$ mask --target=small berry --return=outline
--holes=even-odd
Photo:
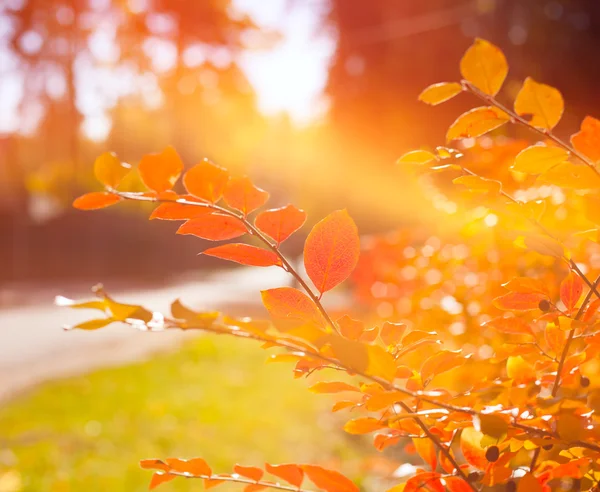
[[[543,445],[542,447],[544,450],[549,451],[553,448],[553,444],[546,444],[548,445]]]
[[[549,301],[545,299],[544,299],[540,301],[538,306],[540,310],[544,312],[548,312],[549,311],[551,306]]]
[[[514,492],[518,489],[517,488],[515,481],[511,480],[506,483],[506,485],[505,492]]]
[[[499,448],[496,446],[490,446],[486,451],[485,456],[488,462],[496,462],[498,459],[500,455]]]
[[[481,476],[480,472],[474,471],[468,474],[467,480],[471,483],[476,482],[480,480]]]
[[[589,387],[590,383],[590,379],[589,378],[585,376],[581,376],[580,379],[580,386],[584,388],[585,388]]]

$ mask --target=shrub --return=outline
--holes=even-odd
[[[595,411],[600,409],[597,314],[600,304],[599,239],[600,121],[588,116],[569,144],[553,133],[563,113],[563,98],[556,89],[527,77],[510,109],[497,98],[509,69],[501,50],[478,38],[460,61],[461,81],[431,85],[418,97],[434,106],[466,92],[485,104],[460,115],[448,130],[447,141],[462,146],[410,151],[397,164],[428,176],[436,175],[435,206],[465,218],[462,236],[409,230],[369,240],[358,267],[360,244],[357,228],[345,210],[334,212],[313,226],[303,249],[308,284],[282,253],[280,245],[303,225],[307,214],[293,205],[252,214],[265,205],[269,195],[246,178],[231,178],[226,170],[204,160],[183,174],[184,195],[172,190],[184,167],[174,148],[142,158],[137,171],[149,192],[137,193],[118,190],[119,182],[131,170],[113,154],[103,154],[95,163],[95,174],[106,190],[81,196],[73,205],[84,210],[101,208],[126,200],[158,202],[150,218],[185,221],[177,232],[216,241],[248,237],[252,243],[226,243],[204,250],[204,254],[256,267],[274,266],[285,269],[302,288],[282,287],[261,292],[270,321],[231,318],[217,313],[196,312],[175,301],[169,315],[154,313],[141,306],[119,303],[98,287],[96,300],[81,302],[60,298],[60,304],[100,310],[104,316],[74,326],[80,329],[97,329],[118,321],[145,330],[194,329],[259,341],[263,349],[274,350],[270,360],[293,363],[295,378],[323,371],[330,379],[313,384],[311,392],[335,394],[334,412],[353,412],[343,429],[350,434],[374,434],[374,447],[380,451],[399,444],[417,452],[423,463],[405,483],[390,485],[389,492],[425,490],[457,492],[495,488],[524,491],[595,489],[600,479],[600,432]],[[338,472],[310,464],[266,465],[262,467],[235,466],[233,473],[215,474],[201,458],[183,460],[171,458],[142,460],[141,467],[154,470],[150,488],[181,476],[203,479],[207,489],[224,482],[240,482],[248,492],[267,488],[303,491],[305,478],[323,492],[357,491],[358,487]],[[355,296],[364,309],[359,320],[354,312],[336,317],[322,305],[322,297],[351,276]],[[528,128],[538,140],[532,144],[486,135],[510,123]],[[467,199],[457,206],[442,177],[447,175]]]

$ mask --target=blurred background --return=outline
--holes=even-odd
[[[567,101],[567,114],[558,132],[567,135],[598,102],[596,54],[600,32],[600,4],[593,0],[430,0],[419,2],[340,0],[205,0],[201,2],[152,0],[0,0],[0,284],[79,278],[92,281],[108,277],[163,279],[169,273],[203,265],[193,254],[201,249],[196,239],[172,237],[170,224],[145,224],[139,206],[123,207],[89,216],[70,210],[72,198],[97,186],[91,172],[94,158],[105,150],[116,151],[122,159],[135,165],[144,153],[160,151],[166,144],[174,144],[189,167],[205,156],[238,174],[248,174],[274,195],[274,205],[292,201],[308,210],[313,220],[335,208],[348,207],[364,232],[425,220],[434,213],[410,181],[398,176],[392,162],[406,150],[441,143],[445,129],[459,111],[475,104],[467,95],[433,110],[417,102],[417,94],[429,83],[458,79],[458,59],[475,36],[485,37],[503,48],[512,67],[503,97],[510,99],[526,74],[562,89]],[[163,255],[174,248],[183,254]]]
[[[133,343],[119,335],[63,333],[58,329],[69,317],[49,306],[52,294],[79,294],[98,280],[136,294],[124,300],[152,301],[155,309],[178,296],[213,309],[231,298],[255,305],[259,289],[284,282],[279,276],[255,271],[237,276],[206,277],[218,264],[196,254],[207,246],[196,238],[173,235],[178,224],[147,222],[148,207],[130,203],[89,215],[70,208],[75,196],[99,188],[92,173],[94,158],[109,149],[134,166],[146,154],[174,145],[188,167],[206,157],[237,174],[247,174],[271,195],[271,207],[292,202],[310,213],[306,228],[285,247],[290,255],[299,253],[309,226],[331,210],[347,207],[363,234],[428,225],[440,229],[449,225],[448,209],[426,196],[413,178],[402,175],[393,162],[407,150],[443,144],[445,131],[456,115],[478,103],[465,95],[434,109],[417,102],[417,95],[430,83],[459,80],[458,61],[475,36],[486,38],[504,50],[512,69],[499,99],[510,104],[526,75],[561,89],[566,99],[566,113],[556,132],[568,138],[587,112],[598,118],[600,3],[596,0],[139,0],[0,0],[0,399],[14,389],[28,386],[67,361],[66,373],[83,373],[98,365],[119,365],[153,349],[173,345],[143,334],[133,340],[134,351],[115,358],[116,353]],[[139,457],[204,455],[225,467],[234,462],[316,460],[360,474],[364,440],[327,431],[339,423],[325,411],[328,402],[305,397],[303,384],[278,367],[260,365],[265,356],[253,347],[233,341],[191,340],[184,350],[154,359],[52,383],[0,407],[0,492],[36,491],[145,490],[148,476],[135,467]],[[387,474],[395,468],[388,455],[368,465]],[[521,130],[510,125],[503,133],[519,139]],[[171,490],[193,490],[190,484],[176,482]],[[365,484],[365,490],[381,490],[381,485]],[[129,189],[141,189],[141,183],[130,181]]]

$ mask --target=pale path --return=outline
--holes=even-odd
[[[98,312],[59,308],[53,305],[53,298],[49,295],[46,301],[19,307],[0,310],[0,401],[39,382],[88,371],[98,367],[120,364],[141,358],[157,351],[172,348],[194,334],[177,331],[158,333],[143,333],[122,325],[110,326],[101,330],[91,332],[77,331],[64,331],[61,327],[94,317]],[[139,303],[151,310],[169,312],[169,303],[177,298],[190,307],[201,310],[217,310],[227,308],[228,312],[255,314],[260,312],[260,290],[279,286],[290,285],[289,275],[279,268],[239,268],[212,274],[202,281],[184,281],[172,286],[155,290],[109,292],[120,301],[130,303]],[[57,288],[56,294],[75,295]]]

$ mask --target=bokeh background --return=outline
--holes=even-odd
[[[561,89],[568,104],[558,132],[563,137],[575,132],[584,114],[598,116],[600,27],[600,3],[596,0],[107,0],[0,0],[0,373],[0,386],[18,378],[26,353],[46,363],[43,333],[59,334],[65,347],[80,335],[58,333],[62,317],[49,307],[51,294],[83,292],[83,287],[101,281],[147,299],[149,289],[164,288],[150,296],[159,303],[184,294],[195,305],[210,307],[210,294],[220,289],[222,298],[240,296],[239,277],[220,277],[222,265],[196,254],[206,246],[197,238],[174,236],[175,224],[147,222],[148,207],[130,203],[91,214],[72,210],[71,201],[82,192],[99,189],[91,171],[95,157],[109,149],[133,165],[144,155],[174,144],[188,167],[206,157],[238,174],[247,174],[270,194],[272,207],[292,202],[310,212],[306,228],[285,247],[291,256],[300,252],[308,227],[334,209],[347,207],[363,234],[427,225],[440,229],[451,225],[447,208],[426,196],[413,178],[402,175],[393,162],[407,150],[443,143],[445,131],[456,115],[477,103],[464,95],[436,109],[417,103],[418,92],[433,82],[459,80],[458,59],[477,35],[502,47],[512,67],[500,100],[511,102],[526,75]],[[223,467],[235,462],[315,460],[351,471],[361,481],[364,442],[330,430],[339,427],[322,400],[307,398],[303,384],[278,367],[263,366],[264,355],[251,346],[230,341],[185,338],[185,348],[146,361],[87,374],[86,364],[72,366],[83,375],[45,385],[0,404],[0,492],[145,490],[148,476],[136,468],[138,458],[172,455],[209,457]],[[266,279],[258,272],[243,279],[255,294]],[[368,466],[387,473],[395,468],[382,458]],[[87,359],[93,348],[78,343],[71,348]],[[208,272],[224,279],[215,285],[204,281]],[[511,125],[505,134],[519,138],[522,130]],[[195,490],[183,480],[170,490]],[[382,489],[364,479],[365,491]],[[259,298],[243,298],[249,309]],[[83,333],[86,341],[100,335]],[[131,179],[130,189],[142,186]]]

